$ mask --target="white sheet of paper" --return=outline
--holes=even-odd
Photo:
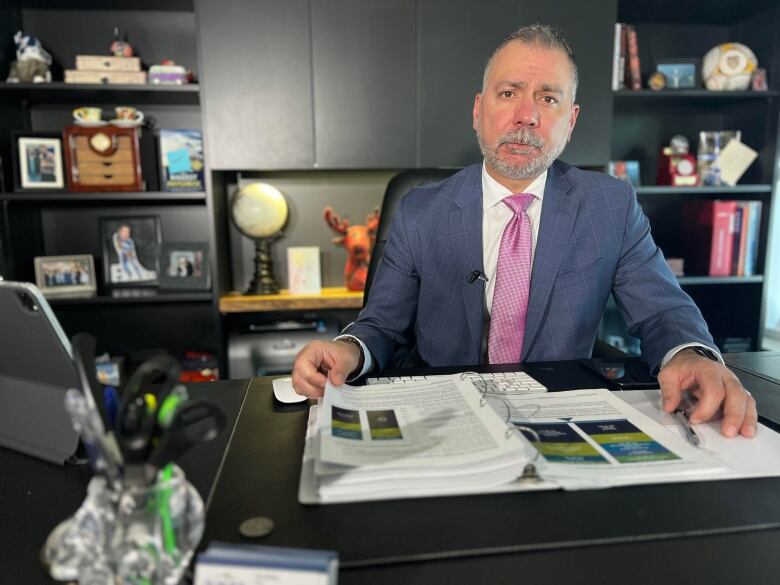
[[[731,140],[721,152],[716,163],[721,168],[721,178],[723,182],[730,186],[734,187],[747,169],[757,157],[758,153],[754,150],[742,143],[736,140]]]

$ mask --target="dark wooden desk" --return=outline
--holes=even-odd
[[[629,487],[595,491],[519,493],[314,506],[304,506],[296,502],[307,406],[281,406],[273,400],[270,377],[252,381],[207,517],[205,541],[247,542],[238,534],[238,525],[249,516],[264,515],[274,519],[277,528],[257,543],[339,550],[341,568],[339,583],[406,584],[517,583],[529,578],[546,583],[728,583],[776,583],[780,574],[780,497],[780,478]],[[526,369],[546,385],[558,389],[599,385],[586,371],[574,363],[527,364]]]
[[[724,354],[724,359],[729,366],[757,377],[765,378],[768,381],[780,384],[780,351],[751,352]]]
[[[220,401],[233,418],[242,410],[231,438],[227,432],[205,452],[193,451],[182,465],[205,498],[211,492],[203,546],[214,540],[246,542],[237,532],[240,522],[253,515],[268,515],[277,523],[274,532],[256,543],[339,550],[341,566],[340,583],[402,584],[517,583],[529,578],[546,583],[656,583],[661,584],[776,583],[780,572],[780,497],[780,478],[654,486],[638,486],[596,491],[520,493],[315,506],[298,505],[297,496],[307,405],[282,406],[273,400],[270,378],[258,378],[248,385],[244,380],[194,385],[194,389]],[[48,531],[80,505],[90,473],[86,468],[62,468],[0,448],[0,583],[50,583],[37,558]],[[553,390],[597,385],[599,380],[574,363],[527,364],[526,370]],[[759,400],[759,410],[777,388],[756,389],[747,377],[743,381]],[[224,461],[221,451],[231,440]],[[221,464],[214,490],[210,489]]]

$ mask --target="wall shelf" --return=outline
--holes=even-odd
[[[678,277],[678,282],[682,285],[710,285],[733,284],[747,284],[762,283],[764,279],[763,275],[756,275],[752,276],[733,276],[723,277],[701,276],[686,276]]]
[[[199,292],[183,292],[179,291],[163,292],[151,289],[118,289],[109,295],[100,295],[92,297],[72,298],[63,298],[51,297],[47,299],[51,305],[59,306],[64,305],[123,305],[159,303],[210,302],[213,297],[212,293],[207,291]]]
[[[685,89],[653,91],[648,89],[640,90],[622,90],[612,91],[616,102],[631,102],[641,100],[663,101],[708,100],[714,102],[722,102],[748,100],[766,100],[779,96],[780,92],[776,90],[762,91],[711,91],[706,89],[699,88],[695,89]]]
[[[84,202],[95,203],[136,202],[153,203],[178,202],[202,202],[206,200],[206,192],[151,192],[98,192],[94,193],[48,192],[28,192],[0,193],[0,201],[29,202],[39,203],[46,202],[69,204],[76,204]]]
[[[56,103],[81,104],[89,102],[125,103],[131,101],[136,104],[160,104],[195,105],[199,104],[199,84],[175,85],[164,85],[74,84],[61,82],[41,83],[13,83],[1,82],[0,87],[0,94],[10,94],[24,100],[39,103]]]
[[[294,295],[285,290],[275,295],[255,295],[249,296],[236,292],[221,296],[219,303],[219,311],[224,314],[229,313],[280,311],[336,309],[361,309],[363,304],[363,291],[349,291],[343,287],[322,288],[322,293],[318,295]]]
[[[741,194],[772,193],[772,186],[768,184],[761,184],[749,185],[744,185],[713,187],[708,187],[704,186],[698,187],[647,186],[640,186],[635,188],[637,195],[684,195],[688,196],[715,195],[723,196]]]

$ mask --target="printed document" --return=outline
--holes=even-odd
[[[731,464],[707,449],[698,449],[684,440],[676,429],[636,409],[620,397],[631,393],[614,393],[606,389],[512,395],[481,394],[472,383],[457,375],[415,383],[328,387],[318,406],[312,407],[305,446],[299,495],[301,503],[322,503],[547,489],[590,489],[633,484],[720,479],[734,473]]]

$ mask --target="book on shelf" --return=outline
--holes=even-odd
[[[747,204],[747,221],[743,220],[743,229],[747,226],[747,233],[745,237],[744,250],[744,272],[739,276],[751,276],[755,275],[757,268],[757,262],[760,224],[762,205],[762,201],[748,201]]]
[[[205,183],[204,176],[203,140],[201,131],[197,129],[159,129],[160,178],[161,188],[165,191],[203,191]]]
[[[616,91],[624,88],[625,84],[626,52],[626,46],[625,25],[622,23],[615,23],[614,28],[613,57],[612,82],[612,89]]]
[[[761,201],[713,200],[715,201],[692,201],[685,204],[683,210],[683,242],[685,250],[685,264],[687,274],[702,274],[715,277],[730,276],[751,276],[755,274],[761,209]]]
[[[626,85],[633,90],[641,90],[642,86],[642,82],[637,33],[634,25],[625,25],[626,33],[627,58]]]

